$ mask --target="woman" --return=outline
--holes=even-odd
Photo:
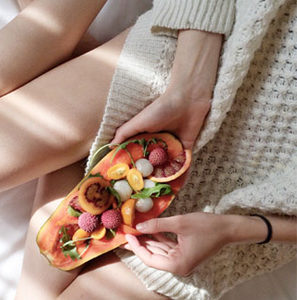
[[[275,168],[275,149],[271,146],[266,152],[268,123],[262,126],[257,123],[253,130],[260,128],[255,136],[261,140],[255,143],[251,136],[251,121],[270,105],[261,101],[255,115],[251,111],[253,101],[250,93],[256,94],[257,104],[268,91],[261,78],[259,86],[250,83],[255,81],[248,78],[238,94],[246,100],[246,107],[234,106],[215,138],[205,146],[218,130],[232,102],[235,93],[248,69],[248,65],[272,18],[278,10],[281,3],[255,2],[255,7],[239,2],[238,17],[231,36],[226,43],[221,67],[209,117],[194,149],[195,153],[204,146],[194,158],[194,167],[186,187],[179,200],[169,211],[175,215],[192,211],[224,212],[229,214],[225,216],[201,213],[169,218],[157,223],[155,219],[142,229],[144,233],[154,233],[170,229],[179,234],[179,245],[173,244],[162,236],[155,236],[159,241],[144,241],[146,248],[139,245],[136,239],[128,236],[130,248],[149,265],[181,275],[186,275],[209,256],[213,257],[189,278],[180,278],[169,273],[144,268],[135,257],[119,253],[149,288],[173,298],[187,298],[200,299],[219,296],[227,289],[247,277],[279,265],[292,258],[295,250],[290,246],[273,244],[262,246],[250,244],[266,240],[266,224],[257,217],[234,216],[230,213],[250,212],[260,207],[264,211],[293,214],[296,200],[292,189],[296,167],[294,163],[284,168],[290,159],[293,163],[294,132],[288,135],[282,132],[282,139],[286,138],[285,154],[277,158],[278,164]],[[106,111],[98,137],[92,148],[92,154],[98,145],[111,139],[117,126],[137,115],[118,129],[113,142],[119,142],[138,131],[151,131],[168,130],[178,135],[188,149],[192,147],[210,107],[209,102],[216,77],[216,71],[222,37],[218,34],[207,33],[199,30],[205,30],[229,34],[232,22],[233,2],[216,1],[208,5],[204,2],[179,2],[180,6],[168,1],[155,1],[154,10],[141,17],[128,37],[111,84]],[[104,73],[106,79],[99,94],[105,98],[113,70],[100,69],[101,64],[94,66],[94,59],[104,54],[104,47],[121,48],[126,37],[122,35],[111,42],[38,78],[22,88],[1,98],[6,111],[23,97],[30,103],[34,97],[48,105],[62,105],[65,112],[73,101],[95,97],[97,91],[91,78],[99,78],[99,70]],[[72,121],[71,125],[79,129],[75,134],[66,129],[60,138],[66,138],[65,149],[61,149],[61,142],[55,147],[50,147],[44,142],[44,151],[36,151],[26,167],[30,170],[27,179],[63,165],[66,156],[68,163],[80,158],[86,149],[84,145],[94,132],[89,130],[90,136],[85,136],[84,122],[76,123],[71,111],[63,119]],[[294,226],[297,221],[268,216],[272,224],[274,241],[296,241]],[[93,278],[90,270],[73,282],[60,297],[72,297],[81,291],[83,280]],[[61,276],[51,291],[55,297],[76,274],[55,273]],[[77,108],[74,114],[91,117],[90,124],[94,121],[96,112],[90,109],[95,102],[91,101]],[[23,175],[15,178],[13,169],[8,177],[11,164],[2,170],[4,185],[8,186],[24,179]],[[288,1],[283,10],[279,10],[280,20],[297,12],[293,2]],[[48,3],[44,0],[28,6],[26,18],[31,10],[31,20],[35,10]],[[22,298],[25,284],[32,292],[32,284],[24,275],[18,294]],[[71,80],[78,80],[83,73],[85,80],[79,95]],[[270,253],[269,264],[259,269],[259,264],[265,251]],[[250,261],[243,260],[240,253],[253,253],[255,269]],[[78,39],[79,33],[61,48],[70,50]],[[274,188],[276,192],[282,191],[282,206],[269,191]],[[26,82],[44,70],[44,66],[36,66],[37,72],[27,75]],[[151,29],[162,35],[158,37],[150,33],[150,18],[156,22]],[[177,34],[176,29],[188,28],[195,29],[178,32],[178,43],[172,36]],[[44,163],[44,157],[55,158],[50,167]],[[42,209],[32,219],[32,227],[39,219]],[[58,49],[53,56],[56,63],[62,51]],[[50,106],[51,110],[55,109],[58,114],[62,107]],[[172,261],[172,253],[182,259]],[[40,164],[34,169],[31,165],[39,160]],[[59,82],[63,90],[62,94],[56,87]],[[36,266],[36,273],[41,270],[42,263]],[[241,19],[247,7],[248,17]],[[165,19],[164,14],[172,14],[171,18]],[[240,32],[245,38],[237,41]],[[255,66],[251,72],[259,75]],[[81,27],[91,18],[90,13]],[[18,131],[8,127],[16,136]],[[233,62],[227,61],[233,53]],[[140,286],[136,298],[142,293]],[[89,10],[101,9],[98,5]],[[238,261],[234,268],[229,264]],[[28,145],[24,150],[33,151]],[[199,3],[200,7],[188,7]],[[228,195],[232,190],[244,187]],[[193,252],[196,243],[200,247]],[[244,241],[244,246],[235,244]],[[290,182],[286,182],[283,178],[289,178]],[[152,293],[151,297],[161,297]],[[46,67],[53,65],[51,60]],[[194,201],[198,195],[199,203]],[[31,139],[36,142],[36,135]],[[201,227],[202,223],[210,226]],[[294,112],[296,108],[290,103]],[[46,121],[41,129],[47,126]],[[151,261],[157,257],[159,261]],[[251,84],[248,89],[245,84]],[[54,273],[59,271],[47,270]],[[193,18],[193,11],[197,13]],[[147,106],[155,98],[154,102]],[[257,199],[257,203],[251,201]]]

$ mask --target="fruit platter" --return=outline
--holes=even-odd
[[[135,228],[137,224],[159,216],[170,204],[184,183],[186,172],[190,165],[191,159],[191,151],[184,149],[182,144],[176,137],[169,133],[149,133],[136,136],[118,145],[104,147],[104,156],[97,160],[91,170],[63,200],[41,228],[38,233],[36,240],[41,253],[46,257],[51,265],[62,270],[71,270],[93,259],[126,243],[125,234],[141,235]]]

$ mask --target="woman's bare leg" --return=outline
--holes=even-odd
[[[165,298],[147,290],[136,276],[112,253],[106,254],[95,260],[91,261],[79,276],[75,279],[81,268],[68,272],[61,271],[50,266],[45,258],[40,254],[35,240],[38,230],[62,200],[83,177],[83,160],[44,176],[39,179],[33,206],[33,210],[26,241],[24,260],[21,277],[18,286],[16,300],[38,299],[47,300],[55,299],[61,293],[59,299],[98,299],[102,300],[109,299],[134,300],[151,299],[165,299]],[[114,274],[118,274],[115,282],[114,278]]]
[[[86,156],[100,124],[110,84],[117,60],[128,32],[128,29],[109,42],[46,73],[19,89],[7,95],[0,98],[0,139],[1,143],[0,152],[1,161],[0,176],[0,190],[4,190],[70,164]]]
[[[57,299],[60,300],[77,300],[81,299],[96,300],[98,299],[103,300],[111,300],[115,299],[126,300],[163,300],[169,298],[147,290],[141,282],[131,270],[123,263],[120,260],[116,255],[110,252],[90,263],[63,292]]]
[[[33,205],[32,216],[29,226],[26,241],[24,258],[20,280],[18,285],[16,299],[19,300],[36,299],[49,300],[56,299],[57,295],[77,276],[79,269],[69,272],[61,271],[50,266],[47,260],[39,252],[36,242],[36,236],[39,229],[49,216],[56,208],[61,200],[66,196],[81,179],[83,176],[83,162],[80,161],[71,165],[42,177],[38,181],[37,190]]]

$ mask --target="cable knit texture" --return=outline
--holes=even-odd
[[[177,198],[163,215],[175,215],[198,211],[245,214],[255,213],[297,215],[297,159],[296,155],[297,137],[297,5],[295,0],[238,0],[236,6],[236,16],[232,33],[224,45],[217,81],[212,101],[212,107],[195,147],[193,161],[187,182]],[[114,135],[116,128],[139,112],[165,90],[169,80],[176,47],[176,39],[165,35],[154,35],[151,31],[151,20],[156,12],[153,10],[140,17],[127,38],[114,75],[103,120],[89,157],[87,171],[92,163],[92,156],[98,147],[108,142]],[[115,250],[121,259],[134,271],[148,289],[156,291],[173,299],[193,299],[197,300],[218,299],[231,288],[253,276],[274,270],[296,257],[296,246],[282,243],[270,243],[263,245],[228,245],[206,262],[200,265],[192,276],[184,278],[145,266],[137,257],[124,250]],[[196,1],[188,0],[190,8]]]
[[[152,32],[158,34],[164,34],[170,36],[177,36],[177,29],[196,29],[220,33],[224,34],[228,36],[232,27],[234,19],[234,0],[216,0],[218,1],[200,0],[193,1],[185,0],[154,0],[152,19]]]

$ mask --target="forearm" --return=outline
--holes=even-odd
[[[77,0],[35,0],[22,11],[19,15],[0,31],[0,96],[11,91],[29,81],[62,61],[71,54],[80,39],[92,21],[106,2],[106,0],[89,0],[85,1]]]
[[[171,73],[171,78],[169,87],[182,92],[181,93],[181,98],[186,98],[192,101],[203,100],[209,101],[211,99],[215,83],[221,47],[222,41],[222,35],[198,30],[183,30],[179,32],[176,53]]]
[[[257,243],[262,241],[266,239],[267,233],[267,227],[263,220],[258,217],[254,216],[246,216],[226,215],[225,219],[227,223],[226,229],[227,239],[228,243]],[[265,216],[270,222],[272,226],[272,237],[271,241],[278,242],[297,242],[297,217],[266,216]]]

